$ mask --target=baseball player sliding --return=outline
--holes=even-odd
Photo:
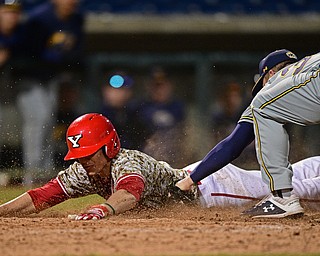
[[[198,186],[194,186],[189,192],[181,192],[174,186],[177,181],[186,177],[198,163],[193,164],[183,169],[173,169],[166,162],[158,161],[143,153],[135,150],[128,150],[120,147],[120,142],[116,131],[111,122],[101,114],[90,113],[79,117],[70,125],[67,131],[67,137],[68,152],[64,160],[76,160],[68,168],[62,171],[53,179],[41,187],[30,190],[18,197],[0,206],[0,216],[12,216],[36,213],[60,203],[70,198],[80,197],[92,194],[98,194],[107,200],[102,204],[91,206],[82,213],[70,216],[76,220],[94,220],[101,219],[114,214],[122,213],[139,205],[144,205],[148,207],[157,207],[165,204],[169,201],[201,202],[203,207],[239,205],[261,198],[268,193],[268,188],[262,182],[259,171],[245,171],[230,164],[223,168],[218,172],[202,180]],[[318,183],[320,182],[320,157],[314,157],[293,165],[294,171],[294,189],[298,196],[310,202],[316,202],[320,196]]]

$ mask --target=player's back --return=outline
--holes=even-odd
[[[279,73],[276,79],[277,79],[289,76],[295,76],[299,74],[309,72],[316,71],[320,68],[319,63],[320,65],[320,53],[317,53],[317,54],[306,56],[300,60],[286,67],[279,71]]]
[[[320,52],[311,56],[307,56],[296,62],[283,68],[273,76],[269,80],[261,91],[258,93],[259,97],[257,97],[253,100],[252,105],[257,107],[267,115],[272,116],[276,116],[277,121],[284,123],[294,123],[300,125],[306,125],[319,123],[320,117],[320,89],[318,85],[319,84],[320,62]]]
[[[175,199],[175,183],[184,178],[189,174],[186,170],[173,168],[167,163],[163,161],[159,161],[148,155],[137,150],[130,150],[122,148],[117,155],[112,161],[112,178],[115,184],[123,177],[131,174],[140,176],[144,181],[144,189],[140,203],[144,205],[156,207],[163,204],[169,199]],[[196,193],[196,188],[186,194],[186,196],[190,196],[190,199],[195,199]]]

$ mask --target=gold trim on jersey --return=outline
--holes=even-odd
[[[274,181],[272,176],[268,170],[263,160],[261,146],[261,142],[260,137],[258,124],[254,115],[253,108],[251,105],[251,110],[253,118],[255,129],[256,133],[255,136],[257,140],[257,148],[259,155],[260,160],[261,162],[261,166],[268,177],[269,179],[269,186],[271,191],[274,191]]]
[[[244,120],[248,120],[253,121],[253,118],[249,116],[241,116],[239,120],[239,121]]]
[[[320,71],[320,69],[318,69],[314,75],[310,76],[311,77],[304,82],[292,87],[289,89],[283,92],[277,96],[266,102],[259,107],[259,109],[262,109],[268,105],[272,103],[280,98],[281,98],[287,94],[308,84],[311,80],[315,78],[319,75]],[[275,86],[277,86],[276,84]]]

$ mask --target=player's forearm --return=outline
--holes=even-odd
[[[0,206],[0,216],[22,216],[27,215],[32,213],[36,213],[36,209],[30,196],[28,193],[25,193],[20,196],[8,202],[1,205]]]
[[[129,210],[135,206],[137,201],[136,197],[126,190],[120,189],[110,196],[106,202],[98,205],[94,205],[92,206],[83,213],[76,215],[69,215],[68,218],[71,219],[79,221],[85,220],[99,220],[104,218],[110,215],[112,215],[124,212],[128,210]]]
[[[131,209],[136,206],[137,202],[137,198],[127,191],[123,189],[120,189],[110,196],[107,201],[107,206],[110,213],[113,214],[112,209],[113,208],[116,214],[125,212],[126,211]]]

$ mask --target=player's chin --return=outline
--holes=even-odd
[[[87,169],[86,170],[89,176],[94,177],[98,175],[100,175],[94,170],[89,168]]]

